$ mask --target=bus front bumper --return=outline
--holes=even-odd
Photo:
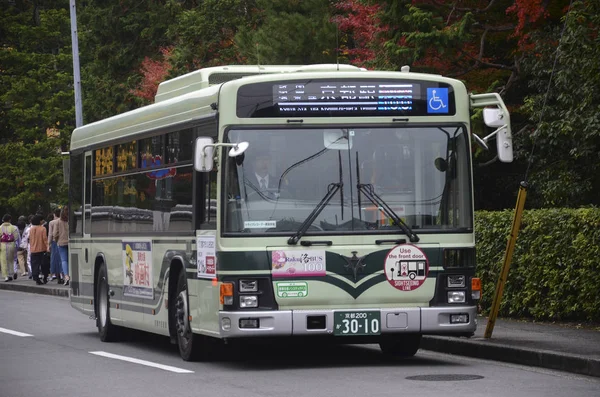
[[[475,332],[477,325],[476,318],[477,310],[475,306],[450,306],[448,307],[424,307],[372,309],[367,308],[355,309],[325,310],[290,310],[268,311],[219,311],[220,336],[224,338],[284,336],[300,335],[304,336],[315,335],[334,335],[334,312],[380,311],[380,327],[381,333],[415,333],[435,335],[469,335]],[[458,323],[451,322],[451,318],[456,318],[457,316],[467,321]]]

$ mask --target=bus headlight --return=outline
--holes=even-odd
[[[243,279],[239,280],[239,291],[242,292],[257,292],[258,290],[258,280],[246,280]]]
[[[464,275],[449,275],[447,278],[447,286],[451,288],[464,288],[465,286],[465,281],[466,279]]]
[[[258,307],[258,296],[254,295],[243,295],[241,296],[240,297],[240,308],[254,308]]]
[[[448,303],[464,303],[465,301],[465,291],[449,291],[448,294]]]

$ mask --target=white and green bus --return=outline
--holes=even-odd
[[[481,284],[475,276],[475,244],[471,137],[486,147],[485,142],[470,133],[472,109],[482,107],[486,124],[496,129],[497,149],[500,161],[512,161],[509,113],[498,94],[469,95],[462,82],[436,75],[412,73],[405,66],[401,72],[370,71],[348,65],[310,65],[306,66],[228,66],[203,69],[160,84],[153,104],[75,129],[70,146],[70,236],[71,306],[95,319],[102,341],[115,340],[122,328],[131,328],[169,336],[178,346],[183,360],[210,359],[209,346],[215,342],[270,337],[306,337],[342,343],[378,343],[386,354],[408,356],[416,354],[422,335],[473,335]]]

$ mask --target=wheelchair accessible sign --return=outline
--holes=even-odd
[[[448,98],[448,88],[427,88],[427,114],[445,114],[449,113]]]

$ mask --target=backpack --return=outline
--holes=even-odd
[[[0,242],[4,243],[8,243],[16,241],[15,240],[13,233],[7,233],[3,227],[2,230],[2,234],[0,240]]]

